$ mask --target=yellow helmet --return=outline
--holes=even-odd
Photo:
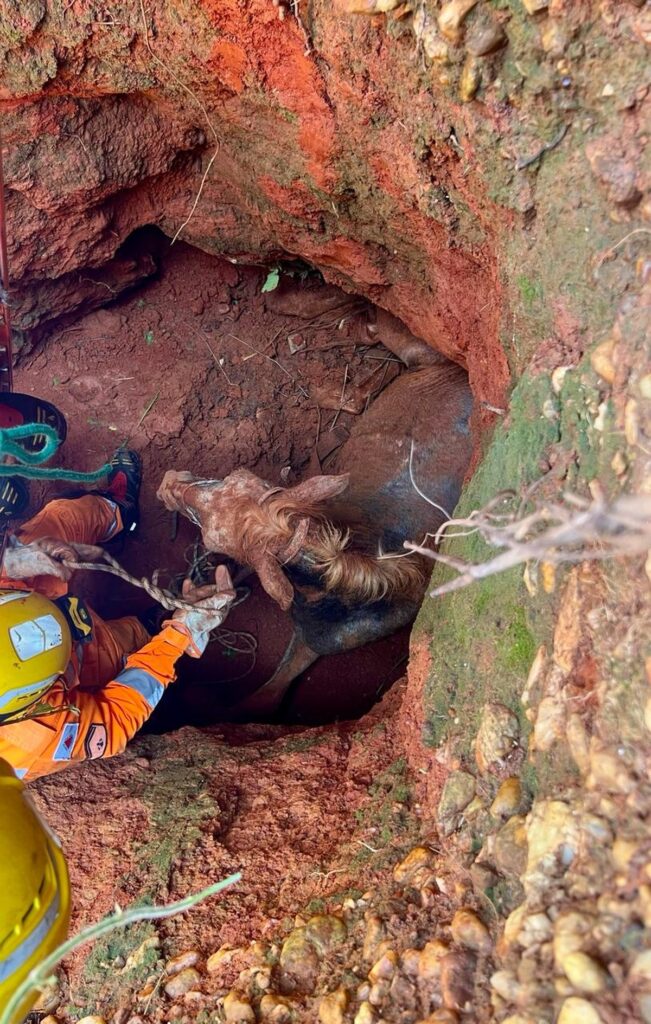
[[[23,786],[7,763],[0,760],[0,1007],[6,1007],[12,994],[33,968],[63,942],[67,935],[70,912],[70,893],[68,872],[64,856],[57,842],[34,808]],[[38,994],[33,991],[12,1017],[12,1024],[19,1024],[28,1013]]]
[[[71,633],[66,618],[57,605],[36,592],[13,590],[0,590],[0,663],[2,670],[0,681],[0,722],[15,718],[47,692],[52,684],[65,670],[70,658],[72,643]]]

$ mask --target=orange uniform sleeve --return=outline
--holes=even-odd
[[[55,684],[47,695],[47,702],[53,708],[60,707],[62,711],[0,726],[0,756],[8,761],[20,777],[28,781],[59,770],[73,762],[112,756],[121,752],[150,716],[168,686],[175,678],[175,663],[190,644],[189,636],[168,625],[160,634],[127,659],[125,667],[114,679],[95,692],[74,691],[74,709],[69,707],[70,698],[61,684]]]

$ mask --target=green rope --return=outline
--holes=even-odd
[[[83,483],[94,483],[107,476],[113,467],[109,461],[95,471],[81,472],[57,468],[44,468],[40,464],[45,462],[55,454],[60,444],[59,436],[54,428],[45,424],[30,423],[8,428],[0,429],[0,460],[4,457],[12,457],[18,460],[20,465],[0,464],[0,477],[17,476],[29,479],[44,479]],[[46,440],[42,448],[36,452],[30,452],[19,442],[42,436]]]
[[[55,429],[48,425],[41,425],[30,423],[0,430],[0,456],[12,456],[27,465],[44,463],[55,454],[60,442],[59,437]],[[45,444],[38,452],[30,452],[17,441],[22,440],[28,440],[39,436],[45,437]]]

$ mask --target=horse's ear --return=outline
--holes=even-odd
[[[292,501],[302,504],[310,505],[320,503],[335,497],[344,492],[349,484],[350,474],[315,476],[289,489],[288,494]]]
[[[271,598],[276,601],[283,611],[288,611],[293,603],[294,591],[292,586],[274,556],[268,553],[261,553],[252,559],[252,567],[257,574],[264,589]]]

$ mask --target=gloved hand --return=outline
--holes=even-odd
[[[182,595],[184,600],[192,603],[194,607],[189,610],[175,610],[172,619],[164,621],[163,626],[169,625],[190,637],[191,646],[186,652],[192,657],[199,658],[204,652],[208,643],[210,632],[222,624],[236,595],[229,572],[225,566],[219,566],[215,573],[215,585],[195,587],[188,578],[183,582]]]
[[[26,579],[38,576],[51,576],[67,581],[74,571],[64,565],[62,561],[94,561],[102,558],[102,549],[95,546],[73,544],[54,538],[43,538],[28,544],[23,544],[14,536],[10,536],[8,540],[3,562],[3,574],[12,579]]]

